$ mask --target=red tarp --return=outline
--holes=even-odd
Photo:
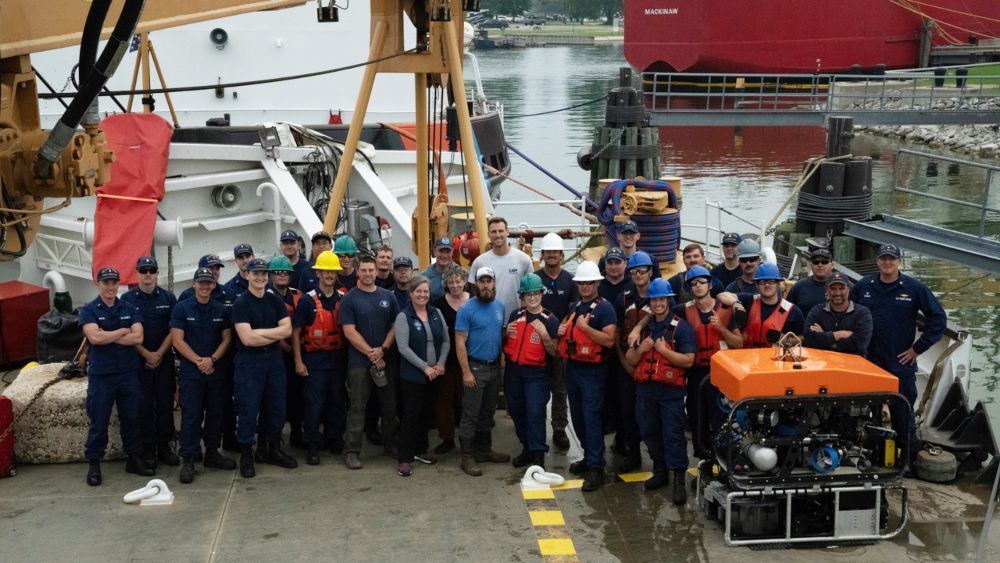
[[[168,122],[154,114],[117,114],[104,119],[101,124],[109,145],[115,151],[116,159],[112,165],[110,182],[97,190],[92,269],[95,274],[101,268],[111,266],[120,270],[122,284],[138,283],[135,267],[138,257],[149,254],[151,249],[158,201],[164,197],[165,180],[172,128]]]

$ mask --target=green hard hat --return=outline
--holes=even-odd
[[[342,255],[340,254],[352,255],[357,253],[358,251],[356,244],[353,238],[348,235],[344,235],[336,239],[333,250],[335,254]]]
[[[529,273],[521,279],[518,293],[521,294],[540,291],[544,291],[545,288],[541,279],[537,274]]]
[[[290,272],[294,271],[290,260],[284,256],[276,256],[269,261],[268,268],[268,272],[274,272],[283,271]]]

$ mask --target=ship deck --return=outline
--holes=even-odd
[[[437,466],[417,465],[411,478],[397,477],[394,460],[367,454],[364,469],[350,472],[333,456],[324,453],[321,466],[304,465],[302,450],[292,449],[302,465],[293,471],[259,464],[256,479],[241,479],[236,471],[204,470],[199,464],[196,482],[184,486],[177,481],[178,467],[159,467],[157,477],[165,480],[177,496],[171,506],[124,505],[122,495],[145,484],[149,479],[125,473],[122,461],[103,463],[104,486],[86,487],[84,464],[21,466],[17,477],[0,480],[0,537],[7,560],[84,561],[261,561],[314,560],[387,561],[404,557],[429,561],[537,561],[544,558],[538,539],[570,539],[576,555],[544,556],[549,561],[758,561],[762,554],[746,547],[727,547],[717,523],[706,521],[690,493],[687,505],[677,508],[670,502],[670,487],[645,493],[638,473],[634,482],[614,482],[591,494],[572,487],[555,491],[552,499],[524,500],[519,487],[521,472],[508,465],[483,464],[484,477],[470,478],[459,470],[457,452],[447,454]],[[846,560],[973,560],[986,510],[989,487],[969,484],[937,485],[907,479],[911,502],[909,525],[897,538],[879,543],[830,548],[768,550],[766,557],[775,562],[818,558]],[[507,453],[516,451],[512,421],[499,412],[494,447]],[[582,456],[574,447],[568,452],[548,455],[549,469],[565,474],[569,461]],[[1000,560],[1000,534],[992,534],[985,560]],[[549,520],[533,523],[529,510],[545,510]],[[546,552],[557,551],[568,542],[547,542]],[[380,449],[366,444],[366,451],[381,453]]]

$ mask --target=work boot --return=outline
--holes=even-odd
[[[568,471],[572,474],[580,476],[581,475],[585,475],[589,470],[587,466],[583,460],[579,460],[570,464]]]
[[[193,460],[189,458],[185,458],[179,474],[179,481],[183,484],[189,484],[193,482],[195,475],[195,470]]]
[[[460,440],[461,444],[461,467],[462,471],[471,476],[481,476],[482,472],[476,462],[476,457],[473,452],[471,445],[464,440]]]
[[[590,492],[595,491],[602,487],[605,481],[605,474],[603,469],[592,468],[588,471],[585,477],[581,490],[585,492]]]
[[[534,455],[525,448],[520,454],[512,459],[512,466],[519,468],[528,466],[532,461]]]
[[[306,446],[303,435],[303,431],[300,427],[292,426],[290,432],[289,445],[293,447],[301,448],[305,448]]]
[[[454,440],[443,440],[439,445],[435,447],[434,452],[439,455],[445,454],[451,451],[455,448],[455,444]]]
[[[149,467],[155,468],[157,463],[157,452],[155,446],[144,446],[142,451],[141,458],[145,465]]]
[[[269,442],[258,435],[257,440],[257,448],[255,452],[254,461],[258,463],[264,463],[267,461],[269,454]]]
[[[89,486],[100,486],[102,483],[102,477],[100,465],[100,460],[90,460],[87,474],[86,481]]]
[[[318,445],[314,443],[309,443],[307,451],[306,463],[310,465],[316,465],[320,464],[319,449]]]
[[[294,458],[282,451],[280,438],[273,438],[268,441],[268,448],[267,463],[288,469],[292,469],[297,468],[298,464]]]
[[[152,476],[155,474],[155,470],[144,462],[143,459],[138,456],[128,456],[126,463],[126,472],[136,474],[142,476]]]
[[[619,474],[629,473],[641,467],[642,463],[641,451],[639,446],[637,444],[627,447],[627,452],[623,458],[619,460],[616,469]]]
[[[687,498],[687,494],[685,486],[685,470],[676,470],[674,473],[673,496],[673,503],[676,505],[682,505],[686,504]]]
[[[180,460],[176,453],[173,450],[169,442],[162,442],[157,445],[156,449],[157,455],[157,459],[161,462],[169,466],[176,466],[180,464]]]
[[[531,465],[536,465],[540,467],[545,468],[545,452],[538,451],[540,452],[532,452],[532,458]]]
[[[224,470],[232,470],[236,469],[237,465],[235,461],[222,455],[216,449],[210,449],[205,452],[203,464],[205,468],[214,468]]]
[[[243,478],[251,478],[255,477],[254,454],[252,445],[248,444],[240,444],[241,456],[239,462],[240,473]]]
[[[474,453],[475,461],[479,463],[506,463],[510,461],[510,456],[502,453],[496,452],[492,450],[492,432],[482,432],[476,434]]]
[[[563,451],[569,449],[570,443],[568,436],[566,433],[565,429],[559,429],[557,430],[553,430],[552,436],[553,438],[553,442],[558,449]]]
[[[665,470],[660,471],[654,471],[651,477],[644,482],[644,489],[648,491],[659,489],[668,484],[669,480],[669,472]]]

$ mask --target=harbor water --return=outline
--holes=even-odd
[[[557,47],[477,51],[486,95],[504,106],[507,141],[578,190],[586,192],[590,173],[577,167],[576,151],[592,143],[594,128],[603,124],[605,105],[601,102],[547,115],[523,116],[580,104],[598,98],[617,85],[619,68],[626,65],[621,44],[586,47]],[[786,202],[807,158],[825,154],[825,130],[809,127],[666,127],[660,129],[662,167],[669,174],[683,177],[683,223],[705,224],[705,201],[718,201],[733,215],[723,214],[722,228],[742,232],[758,232]],[[1000,379],[1000,281],[995,274],[907,252],[903,271],[922,280],[938,294],[952,321],[972,334],[974,341],[972,398],[995,403]],[[912,157],[902,157],[899,171],[908,188],[977,203],[981,200],[986,181],[985,171],[941,163],[936,166]],[[853,141],[854,155],[874,157],[875,212],[888,212],[897,149],[905,148],[969,159],[968,155],[949,153],[860,132]],[[896,212],[903,217],[978,235],[979,211],[905,194],[896,194]],[[497,210],[516,224],[534,225],[579,223],[573,214],[547,206],[501,206]],[[568,192],[513,153],[511,177],[558,199],[572,198]],[[504,186],[501,202],[543,199],[509,181]],[[1000,217],[986,215],[986,234],[1000,237]],[[994,177],[989,199],[993,208],[1000,207],[1000,181]],[[689,230],[684,233],[694,240],[705,240],[704,231]],[[786,217],[794,210],[794,204],[783,212]]]

